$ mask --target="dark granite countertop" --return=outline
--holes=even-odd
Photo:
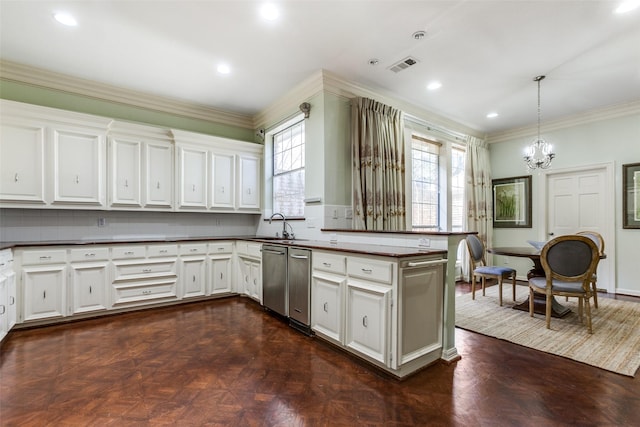
[[[224,240],[247,240],[302,248],[326,250],[360,254],[394,257],[409,257],[429,255],[446,254],[447,250],[427,249],[411,247],[364,244],[342,242],[332,243],[327,241],[305,240],[286,240],[255,236],[234,236],[170,237],[124,237],[118,238],[67,240],[56,240],[33,242],[0,242],[0,249],[54,246],[99,245],[132,244],[159,243],[179,243]]]

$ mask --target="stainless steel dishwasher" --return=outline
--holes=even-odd
[[[310,334],[310,295],[311,251],[306,249],[294,248],[290,248],[288,260],[288,301],[290,324],[293,327],[307,334]]]
[[[287,247],[283,246],[264,244],[262,248],[263,305],[269,309],[283,316],[288,316],[287,281],[287,255],[288,251]]]

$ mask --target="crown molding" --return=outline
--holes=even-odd
[[[541,133],[549,132],[604,120],[636,114],[640,114],[640,101],[633,101],[633,102],[606,107],[566,117],[545,123],[541,127]],[[531,137],[537,134],[537,125],[530,126],[512,129],[488,135],[487,140],[488,143],[495,143],[508,141],[520,138]]]
[[[201,105],[194,104],[171,98],[158,96],[91,81],[4,60],[0,60],[0,80],[11,81],[83,96],[90,98],[118,103],[185,117],[226,124],[243,128],[253,129],[253,121],[251,116],[229,112]]]

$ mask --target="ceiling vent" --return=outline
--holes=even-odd
[[[420,62],[416,59],[412,57],[408,57],[389,67],[390,70],[396,73],[397,73],[406,69]]]

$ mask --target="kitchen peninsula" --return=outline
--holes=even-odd
[[[144,238],[140,236],[133,240],[125,236],[120,239],[2,243],[2,251],[12,251],[16,285],[17,328],[41,325],[119,312],[224,296],[246,295],[261,303],[260,246],[266,242],[311,249],[313,254],[312,290],[312,326],[316,335],[399,377],[403,377],[439,359],[450,361],[458,357],[453,340],[455,319],[449,320],[454,292],[450,291],[444,268],[452,261],[438,236],[431,248],[356,243],[303,240],[288,241],[251,237]],[[450,239],[459,241],[460,235]]]

